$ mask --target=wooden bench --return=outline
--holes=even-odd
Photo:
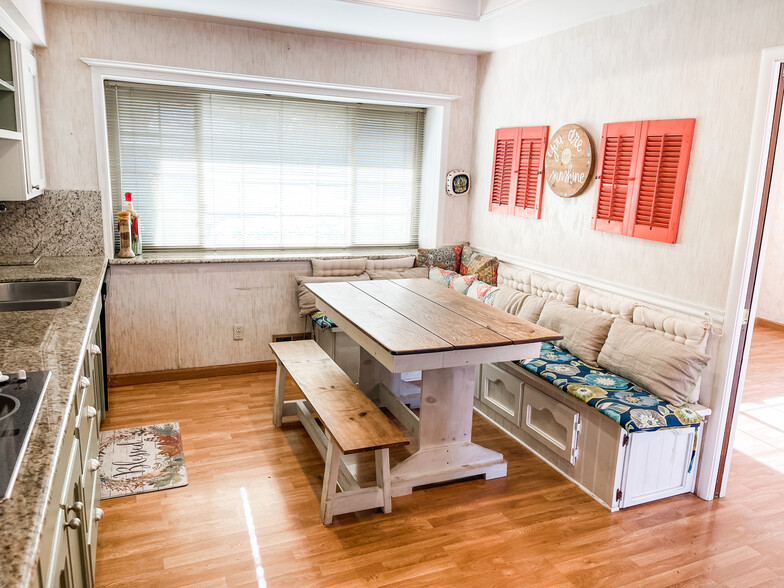
[[[335,515],[381,507],[385,513],[391,512],[391,500],[389,448],[408,444],[409,440],[351,380],[313,340],[298,341],[269,343],[277,362],[276,385],[273,412],[273,425],[280,427],[284,416],[297,416],[305,427],[325,461],[325,469],[321,499],[321,519],[325,525],[331,523]],[[367,451],[375,451],[376,487],[361,488],[346,466],[342,456]],[[284,393],[287,372],[304,393],[307,400],[284,401]],[[335,492],[338,482],[342,492]],[[320,421],[325,431],[318,425],[316,418]]]

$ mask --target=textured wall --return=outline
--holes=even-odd
[[[477,247],[620,285],[716,309],[724,309],[745,174],[761,49],[784,44],[784,2],[777,0],[671,0],[595,22],[479,58],[476,119],[474,126],[474,181],[470,209],[470,241]],[[594,191],[593,181],[581,196],[563,200],[545,188],[541,220],[523,219],[487,212],[494,130],[499,127],[549,124],[552,132],[568,122],[583,125],[598,145],[603,122],[686,117],[697,119],[679,234],[677,244],[669,245],[590,230]]]
[[[273,334],[295,333],[310,330],[305,320],[298,316],[295,275],[310,274],[310,262],[279,263],[222,263],[195,265],[180,265],[110,266],[107,301],[108,370],[111,375],[249,362],[274,359],[268,346]],[[233,340],[233,324],[243,324],[244,340]]]
[[[465,168],[470,165],[476,65],[476,57],[287,33],[183,19],[49,4],[46,8],[47,48],[39,51],[42,111],[48,184],[55,188],[97,189],[98,183],[90,70],[79,58],[86,57],[281,78],[457,95],[462,97],[453,103],[449,132],[448,168]],[[447,199],[445,238],[446,242],[458,242],[466,237],[467,199]]]
[[[772,181],[766,228],[766,237],[767,241],[765,258],[762,270],[757,313],[758,317],[784,324],[784,266],[784,134],[784,128],[780,128],[780,132],[776,155],[776,164]]]

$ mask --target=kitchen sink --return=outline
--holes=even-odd
[[[80,280],[39,280],[35,281],[6,282],[0,283],[0,312],[41,310],[63,308],[69,306],[72,302],[80,284]]]

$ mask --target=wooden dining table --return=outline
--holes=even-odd
[[[391,469],[392,496],[410,494],[415,487],[482,475],[487,479],[506,476],[507,467],[503,455],[472,442],[471,436],[476,365],[533,358],[540,355],[541,342],[560,339],[561,335],[454,291],[428,279],[399,279],[306,284],[315,296],[317,307],[361,347],[359,387],[372,398],[390,410],[411,432],[417,445],[414,453]],[[411,388],[411,373],[421,372],[421,380],[413,385],[419,386],[418,414],[398,398],[402,389]]]

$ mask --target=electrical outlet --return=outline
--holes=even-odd
[[[244,326],[241,324],[237,324],[233,325],[233,339],[236,340],[243,340],[244,338]]]

